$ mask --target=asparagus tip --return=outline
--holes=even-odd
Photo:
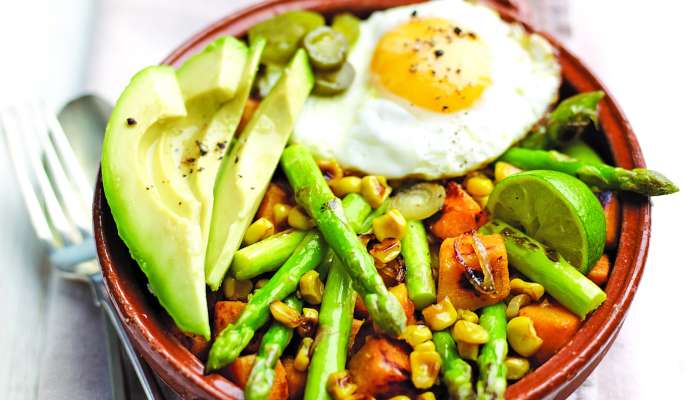
[[[628,183],[623,184],[623,190],[628,185],[629,190],[644,194],[651,196],[658,196],[671,194],[679,191],[679,188],[669,179],[659,172],[643,168],[637,168],[632,170],[633,176]]]

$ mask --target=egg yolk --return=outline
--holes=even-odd
[[[384,34],[376,46],[371,65],[374,77],[385,89],[411,103],[436,112],[450,113],[465,109],[477,100],[485,89],[491,84],[491,61],[488,46],[474,33],[464,30],[447,20],[439,18],[414,18]]]

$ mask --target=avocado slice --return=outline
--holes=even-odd
[[[148,279],[150,289],[178,326],[184,331],[210,338],[204,270],[204,260],[214,183],[220,160],[226,148],[218,144],[230,141],[239,119],[230,119],[223,111],[229,103],[241,96],[247,97],[249,88],[242,94],[241,81],[248,64],[248,48],[241,42],[228,36],[215,41],[200,53],[191,57],[177,71],[167,66],[149,67],[135,75],[120,97],[107,126],[103,147],[102,168],[104,190],[120,235]]]
[[[226,154],[219,169],[214,188],[214,202],[205,263],[206,281],[213,291],[218,289],[232,261],[235,252],[239,247],[246,230],[252,221],[293,129],[296,120],[313,86],[314,81],[312,71],[306,53],[299,49],[286,68],[282,76],[268,95],[263,100],[235,144]]]

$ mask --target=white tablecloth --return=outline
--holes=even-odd
[[[620,336],[603,362],[572,398],[581,399],[632,399],[691,398],[693,380],[699,375],[698,360],[696,294],[700,280],[694,250],[698,247],[695,230],[700,222],[695,206],[698,200],[697,117],[700,62],[697,51],[700,28],[697,3],[680,0],[660,2],[572,0],[569,9],[572,36],[566,42],[598,73],[620,102],[635,129],[649,165],[664,172],[681,186],[681,194],[654,199],[653,236],[645,275]],[[57,105],[87,90],[114,101],[132,74],[144,66],[159,62],[171,49],[205,25],[247,1],[211,0],[206,2],[163,0],[102,0],[29,0],[0,3],[0,106],[42,95]],[[0,263],[3,273],[0,285],[0,391],[6,399],[100,399],[109,397],[103,334],[86,291],[51,277],[31,230],[5,156],[0,159],[0,181],[5,189],[0,197]],[[552,0],[535,0],[539,4],[552,4]]]

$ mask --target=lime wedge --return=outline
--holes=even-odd
[[[544,170],[533,170],[512,175],[498,183],[489,197],[487,208],[493,218],[502,220],[522,230],[528,235],[559,252],[566,260],[585,275],[590,268],[601,256],[604,248],[606,227],[603,209],[595,196],[587,186],[576,178],[560,172]]]

